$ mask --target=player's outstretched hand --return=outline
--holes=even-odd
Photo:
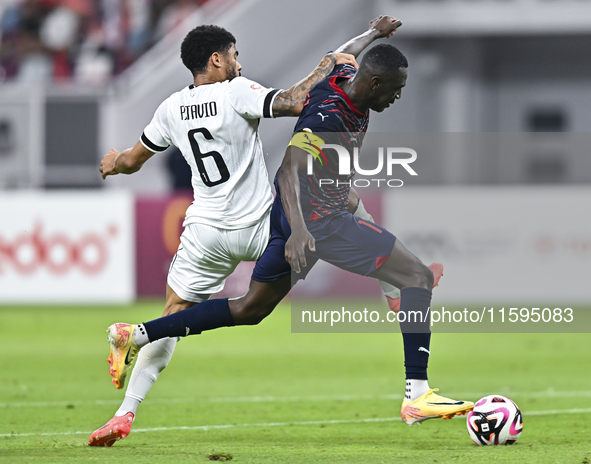
[[[112,148],[103,158],[100,165],[100,170],[103,179],[110,175],[115,175],[119,173],[115,169],[116,160],[120,153],[120,152]]]
[[[304,229],[302,230],[292,230],[292,234],[287,241],[285,247],[285,258],[290,265],[294,272],[299,274],[301,271],[301,267],[306,267],[307,265],[305,254],[307,246],[311,252],[315,252],[315,240],[308,230]]]
[[[357,69],[359,67],[354,55],[345,53],[335,53],[337,52],[331,54],[334,55],[335,59],[335,66],[342,64],[348,64],[353,66]]]
[[[390,16],[383,15],[373,20],[369,24],[369,30],[372,31],[374,30],[378,32],[378,38],[387,38],[393,36],[398,27],[402,25],[401,21],[395,18]]]

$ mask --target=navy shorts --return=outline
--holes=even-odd
[[[365,276],[370,275],[383,264],[392,252],[396,237],[384,228],[371,222],[363,220],[347,212],[335,212],[327,216],[306,222],[307,228],[315,239],[315,252],[306,251],[307,266],[301,269],[300,274],[293,273],[293,277],[297,280],[304,279],[316,262],[320,259],[350,272]],[[292,233],[279,196],[277,194],[271,212],[271,232],[269,244],[256,264],[251,279],[260,282],[272,282],[292,273],[291,268],[285,259],[285,243]]]

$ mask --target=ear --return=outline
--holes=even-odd
[[[221,53],[215,52],[210,56],[210,61],[211,65],[215,68],[220,68],[223,66]]]
[[[380,78],[379,76],[373,76],[370,82],[370,89],[374,91],[378,89],[379,88],[381,83]]]

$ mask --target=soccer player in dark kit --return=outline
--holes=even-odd
[[[380,113],[400,98],[407,79],[408,60],[392,45],[380,44],[367,51],[358,69],[347,65],[337,66],[330,76],[312,89],[296,125],[294,134],[275,180],[277,193],[271,213],[271,238],[265,251],[257,262],[248,293],[242,298],[210,300],[175,314],[138,325],[116,324],[109,329],[123,335],[111,344],[119,359],[132,358],[139,348],[161,338],[195,334],[220,327],[258,323],[267,316],[288,292],[297,279],[304,278],[317,260],[321,259],[351,272],[380,279],[401,289],[400,312],[414,317],[399,318],[404,346],[406,376],[406,391],[401,410],[402,419],[409,425],[433,418],[450,418],[470,411],[474,406],[473,402],[452,400],[438,395],[428,386],[427,373],[431,336],[428,319],[432,288],[435,282],[434,273],[409,251],[388,231],[375,223],[352,214],[349,196],[354,169],[344,174],[339,172],[339,156],[335,148],[322,150],[322,145],[336,144],[348,149],[360,147],[369,121],[369,109]],[[315,155],[313,175],[307,174],[308,154]],[[329,185],[321,185],[320,178],[336,181]]]

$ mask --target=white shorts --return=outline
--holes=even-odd
[[[181,236],[181,243],[172,261],[168,274],[167,283],[178,296],[184,300],[198,303],[204,300],[207,296],[222,290],[226,279],[241,261],[256,261],[262,254],[268,244],[270,232],[270,210],[263,217],[260,222],[248,228],[233,230],[221,229],[204,224],[193,223],[186,226]]]

